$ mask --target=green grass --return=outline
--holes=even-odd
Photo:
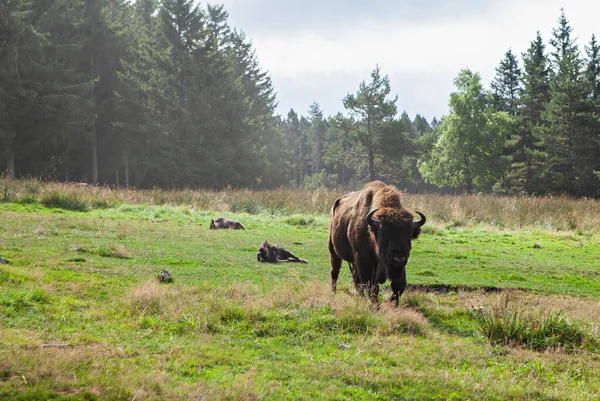
[[[0,399],[129,400],[134,399],[228,399],[232,400],[371,399],[552,399],[585,400],[600,396],[600,361],[597,347],[600,318],[596,303],[600,288],[600,240],[598,232],[580,231],[556,232],[527,227],[522,230],[500,230],[485,226],[441,222],[432,217],[414,245],[407,271],[409,287],[397,308],[384,301],[378,310],[354,293],[347,266],[341,271],[338,294],[330,294],[326,214],[279,214],[257,209],[252,201],[238,203],[235,212],[212,212],[188,206],[150,205],[99,201],[84,213],[67,207],[49,208],[38,202],[0,203],[0,254],[12,263],[0,268]],[[492,310],[504,293],[513,293],[515,310],[533,311],[519,321],[535,323],[531,327],[559,328],[575,339],[579,334],[584,341],[528,347],[526,342],[489,340],[480,317],[474,310]],[[257,263],[255,253],[264,239],[285,247],[310,263],[266,265]],[[241,221],[247,230],[208,230],[210,219],[222,216]],[[174,282],[160,285],[155,277],[164,268],[171,273]],[[69,344],[67,348],[41,347],[45,344]],[[389,286],[384,285],[382,299],[390,298]],[[535,325],[548,315],[552,324]],[[419,291],[416,286],[440,290],[436,292]],[[539,334],[539,342],[551,337]]]

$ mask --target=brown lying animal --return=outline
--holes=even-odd
[[[359,291],[367,287],[371,299],[374,303],[378,302],[379,285],[390,279],[393,293],[391,299],[397,303],[406,286],[406,273],[405,269],[411,249],[411,241],[418,237],[426,220],[426,216],[419,212],[420,220],[413,222],[414,214],[403,207],[400,201],[400,192],[393,186],[387,185],[380,181],[375,181],[368,184],[360,191],[350,193],[336,200],[333,205],[330,216],[329,245],[331,268],[332,290],[336,292],[337,280],[343,259],[349,263],[354,283]]]
[[[257,258],[258,262],[266,262],[270,263],[285,262],[292,262],[307,263],[307,260],[297,257],[287,250],[274,244],[271,244],[265,239],[259,248],[259,252],[257,252]]]
[[[234,221],[222,217],[215,220],[211,220],[210,227],[210,229],[241,229],[245,230],[245,229],[240,222]]]

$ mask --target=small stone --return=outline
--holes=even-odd
[[[5,259],[1,256],[0,257],[0,264],[9,264],[9,261]]]
[[[542,248],[542,244],[540,242],[536,242],[533,247],[533,248],[538,249]]]

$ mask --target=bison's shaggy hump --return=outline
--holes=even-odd
[[[364,192],[366,192],[368,198],[372,198],[372,202],[368,203],[377,205],[380,208],[402,209],[401,200],[401,193],[394,185],[387,185],[380,181],[375,181],[365,186]]]

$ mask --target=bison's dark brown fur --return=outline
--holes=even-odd
[[[307,260],[297,257],[293,254],[284,248],[270,243],[265,239],[259,248],[259,252],[257,252],[257,260],[260,262],[276,263],[279,262],[294,262],[307,263]]]
[[[236,221],[233,221],[222,217],[215,220],[211,220],[210,227],[210,229],[241,229],[245,230],[245,229],[242,224]]]
[[[414,215],[402,206],[400,198],[401,194],[394,186],[387,185],[380,181],[375,181],[368,184],[360,191],[350,193],[336,200],[331,210],[329,236],[329,245],[331,268],[332,290],[336,291],[339,272],[343,260],[349,262],[354,284],[360,291],[367,286],[372,302],[378,302],[379,285],[390,279],[393,294],[391,300],[397,303],[406,286],[406,273],[405,269],[410,253],[412,239],[417,239],[426,220],[424,215],[417,211],[421,218],[418,222],[413,222]]]

